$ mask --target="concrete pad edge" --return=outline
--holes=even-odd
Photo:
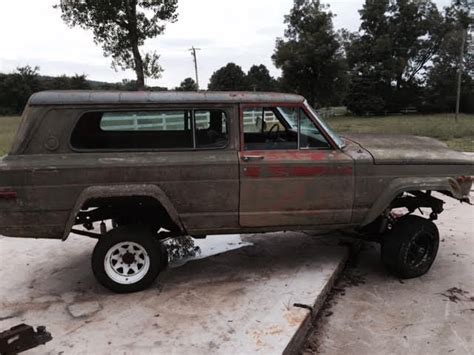
[[[351,254],[350,248],[348,248],[344,256],[338,264],[334,272],[331,276],[312,306],[312,311],[309,311],[307,315],[290,341],[284,350],[282,355],[294,355],[298,354],[305,342],[308,334],[313,324],[313,322],[317,317],[337,279],[344,269],[349,259],[349,255]]]

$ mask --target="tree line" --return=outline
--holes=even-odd
[[[268,76],[266,68],[259,66],[257,85],[252,85],[255,76],[249,72],[246,77],[241,68],[231,63],[215,72],[210,81],[209,88],[215,90],[260,90],[264,81],[265,87],[276,88],[281,91],[303,94],[315,107],[323,107],[345,105],[352,113],[359,115],[409,111],[430,112],[453,112],[456,104],[457,75],[462,64],[464,69],[462,77],[461,111],[474,113],[474,50],[467,50],[460,60],[460,51],[462,40],[465,48],[470,48],[470,36],[463,36],[463,32],[468,32],[473,23],[468,0],[453,0],[452,5],[440,11],[431,0],[366,0],[360,12],[361,23],[359,31],[351,32],[345,30],[335,31],[332,22],[334,16],[327,6],[316,0],[295,0],[293,8],[285,18],[287,26],[283,37],[276,40],[276,45],[272,60],[276,67],[281,69],[282,75],[277,80]]]
[[[47,90],[106,90],[133,91],[137,89],[137,80],[123,80],[122,82],[112,83],[88,80],[85,74],[69,76],[63,75],[54,77],[41,75],[39,67],[24,66],[17,68],[15,72],[8,74],[0,74],[0,115],[17,114],[21,113],[30,96],[35,92]],[[213,73],[207,89],[216,91],[228,91],[232,90],[249,91],[281,91],[279,81],[273,78],[267,68],[263,65],[255,65],[245,74],[241,67],[233,63],[230,63]],[[170,89],[177,91],[195,91],[199,88],[193,78],[185,78],[177,87]],[[145,86],[144,90],[155,91],[168,91],[167,87],[151,86]]]
[[[135,80],[130,80],[124,79],[122,82],[112,83],[88,80],[85,74],[69,76],[64,75],[58,76],[48,76],[40,75],[39,67],[32,67],[28,66],[18,67],[15,72],[7,74],[0,73],[0,115],[8,115],[21,113],[29,98],[33,93],[46,90],[108,90],[131,91],[136,90],[137,85]],[[167,88],[159,87],[147,87],[148,90],[160,91],[167,90]]]
[[[359,115],[406,111],[433,112],[450,112],[454,110],[456,99],[457,74],[463,67],[461,106],[462,112],[474,112],[474,52],[471,47],[473,18],[470,14],[470,0],[453,0],[449,7],[440,10],[431,0],[366,0],[359,12],[361,25],[358,31],[335,30],[333,24],[334,14],[318,0],[294,0],[293,7],[285,18],[286,29],[282,37],[276,39],[272,61],[281,71],[281,77],[273,78],[263,64],[252,66],[246,74],[237,63],[229,63],[213,73],[208,86],[209,90],[281,91],[302,94],[313,106],[322,107],[346,105],[352,113]],[[177,0],[156,0],[152,2],[133,0],[116,0],[112,2],[65,1],[54,7],[61,10],[63,20],[69,25],[92,30],[95,42],[103,46],[104,55],[112,57],[113,68],[131,69],[135,71],[137,79],[111,84],[87,80],[85,75],[52,77],[40,76],[39,68],[23,67],[10,74],[0,74],[0,114],[21,112],[28,98],[33,92],[49,89],[154,90],[168,90],[160,87],[145,87],[145,78],[159,78],[163,69],[159,64],[159,57],[155,52],[143,53],[139,50],[146,39],[162,34],[166,23],[176,21]],[[186,78],[174,89],[181,91],[197,90],[197,83],[191,78]],[[462,43],[467,50],[461,59],[460,50]]]

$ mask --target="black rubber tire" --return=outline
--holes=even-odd
[[[127,225],[113,229],[99,239],[93,251],[91,261],[93,273],[100,284],[112,291],[118,293],[130,293],[144,290],[152,284],[159,274],[167,266],[167,256],[166,251],[162,245],[155,240],[156,238],[150,229],[141,226],[133,225]],[[109,249],[120,242],[133,242],[142,246],[146,251],[150,260],[150,266],[148,271],[145,276],[135,283],[131,284],[122,284],[115,281],[110,278],[105,271],[104,260]],[[166,260],[163,259],[166,254]]]
[[[156,241],[159,245],[159,249],[161,254],[161,266],[162,270],[166,269],[168,266],[169,258],[168,254],[167,249],[164,245],[161,240],[157,239]]]
[[[418,277],[427,273],[431,267],[436,257],[439,245],[439,232],[437,226],[430,220],[417,216],[410,215],[401,218],[394,226],[392,230],[385,235],[382,240],[381,255],[382,261],[389,271],[400,278],[406,279]]]

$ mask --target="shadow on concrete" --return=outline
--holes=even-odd
[[[339,257],[337,251],[337,245],[340,239],[337,235],[321,237],[313,237],[300,233],[274,233],[244,236],[242,241],[253,244],[239,249],[197,260],[192,260],[181,266],[163,271],[155,282],[147,292],[155,293],[162,288],[185,287],[198,287],[198,285],[223,282],[232,283],[258,278],[262,280],[269,277],[276,271],[284,274],[293,273],[315,258],[329,259]],[[58,243],[49,247],[50,255],[45,256],[39,253],[29,258],[27,262],[29,272],[23,274],[22,284],[27,284],[29,294],[33,297],[48,294],[59,295],[64,293],[73,292],[85,298],[112,295],[112,293],[97,284],[92,272],[90,261],[92,251],[91,244],[84,245],[81,239],[73,238],[65,243]],[[328,247],[323,255],[317,251],[322,246]]]

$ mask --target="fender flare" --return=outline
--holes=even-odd
[[[397,178],[391,181],[387,187],[375,202],[369,210],[360,226],[363,227],[374,221],[377,217],[381,215],[384,211],[397,196],[404,192],[429,190],[432,191],[446,191],[451,193],[452,197],[461,200],[464,198],[460,184],[456,179],[448,177],[408,177],[404,178]]]
[[[159,202],[167,212],[171,219],[183,233],[185,233],[185,229],[177,211],[167,196],[161,188],[156,185],[150,184],[128,184],[124,185],[92,186],[84,189],[79,196],[69,216],[64,231],[62,241],[67,239],[74,224],[75,217],[87,200],[95,198],[122,197],[129,197],[133,196],[140,197],[149,197],[153,198]]]

